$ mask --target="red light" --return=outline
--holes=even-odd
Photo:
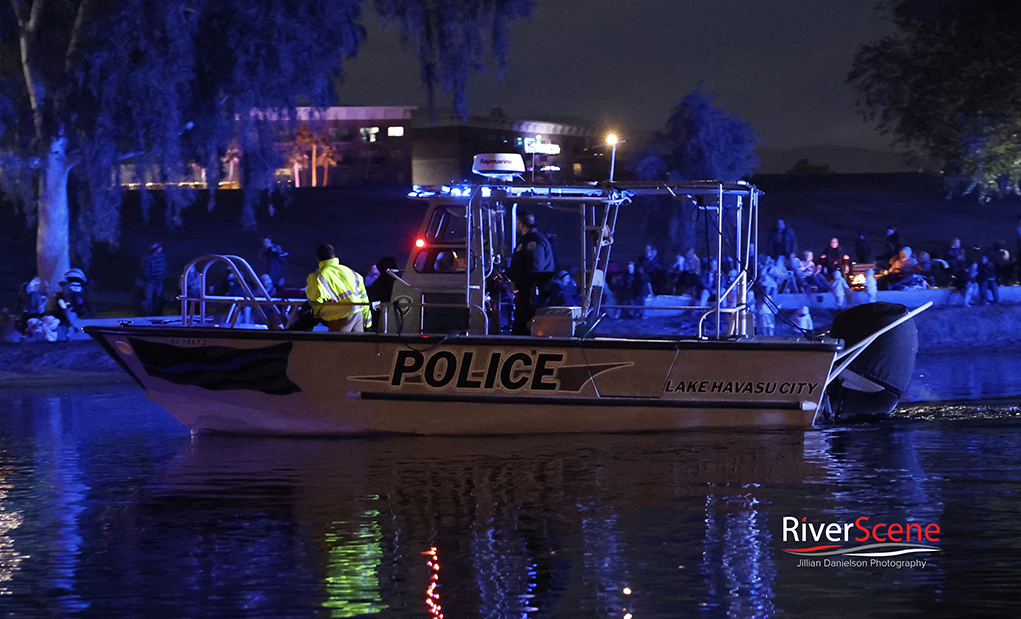
[[[425,240],[420,238],[415,241],[415,246],[418,248],[423,248],[425,245]]]

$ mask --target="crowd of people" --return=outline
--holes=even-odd
[[[940,251],[917,251],[902,242],[895,226],[888,227],[877,252],[864,231],[857,236],[849,252],[835,236],[821,251],[799,250],[797,236],[784,220],[777,220],[763,241],[752,289],[762,330],[769,333],[771,320],[765,307],[766,299],[780,293],[832,294],[838,307],[875,300],[878,290],[907,290],[939,287],[959,296],[963,305],[1000,303],[999,286],[1021,284],[1021,220],[1019,216],[1013,257],[1002,240],[985,247],[965,248],[957,237]],[[308,296],[305,317],[338,330],[366,329],[379,322],[379,312],[372,304],[389,301],[395,279],[385,274],[399,265],[392,256],[369,264],[362,275],[340,264],[329,245],[318,247],[319,269],[307,278],[305,288],[287,284],[286,275],[289,253],[266,237],[257,258],[261,286],[272,296]],[[743,266],[728,258],[721,266],[714,257],[700,257],[692,247],[676,255],[668,267],[650,243],[636,261],[610,263],[606,276],[602,302],[614,317],[642,318],[647,300],[658,295],[678,295],[686,305],[704,307],[715,302],[718,275],[726,290]],[[64,339],[80,320],[94,316],[87,294],[87,277],[81,269],[70,269],[52,294],[46,282],[37,277],[22,285],[15,311],[0,314],[0,339],[7,341]],[[578,270],[556,270],[549,241],[536,229],[534,218],[527,214],[518,223],[521,240],[507,273],[516,293],[514,333],[524,333],[535,308],[547,305],[580,305]],[[137,286],[136,309],[145,315],[161,315],[168,267],[161,243],[153,242],[140,262]],[[242,297],[242,288],[229,271],[223,280],[207,292]],[[333,299],[359,299],[339,317],[330,314]],[[802,311],[797,319],[811,321],[810,313]],[[189,278],[189,285],[196,285],[199,278]],[[184,292],[192,297],[199,291],[189,290]]]
[[[842,307],[850,303],[852,290],[865,291],[867,300],[874,301],[878,290],[915,290],[935,287],[949,289],[952,294],[960,294],[963,305],[999,303],[999,286],[1021,283],[1021,216],[1016,231],[1015,255],[1011,256],[1003,240],[984,247],[963,248],[959,238],[952,238],[947,248],[918,252],[903,242],[895,226],[888,226],[879,252],[875,252],[864,230],[855,238],[853,254],[844,250],[838,238],[833,237],[816,262],[812,251],[803,251],[799,259],[795,238],[793,252],[790,241],[778,242],[785,229],[789,238],[794,237],[780,220],[767,237],[766,252],[760,256],[759,283],[767,290],[795,292],[830,292],[836,297],[837,305]]]
[[[781,293],[810,294],[814,293],[833,294],[837,308],[876,300],[879,290],[911,290],[942,287],[959,296],[963,305],[999,303],[999,286],[1021,284],[1021,217],[1019,217],[1016,241],[1016,254],[1012,257],[1002,240],[985,247],[962,248],[960,239],[954,237],[943,251],[919,252],[902,242],[894,225],[887,228],[879,252],[875,252],[866,232],[862,231],[853,242],[853,250],[846,250],[837,236],[817,253],[811,250],[799,251],[796,234],[781,218],[766,235],[758,256],[758,276],[751,288],[762,305],[764,298]],[[642,317],[647,299],[660,295],[680,296],[690,306],[705,306],[715,301],[717,276],[720,272],[724,290],[734,281],[740,266],[730,259],[721,267],[715,258],[700,258],[692,248],[677,256],[669,267],[660,260],[656,246],[646,245],[643,255],[633,262],[611,264],[603,303],[620,308],[611,313],[623,318]]]

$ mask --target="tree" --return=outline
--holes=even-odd
[[[735,181],[751,175],[759,165],[755,150],[760,141],[753,126],[714,104],[716,96],[704,94],[701,85],[676,105],[666,123],[665,131],[655,135],[649,147],[633,167],[636,177],[645,180],[708,180]],[[681,218],[674,204],[667,201],[652,200],[648,207],[647,231],[662,249],[668,245],[681,250],[694,243],[691,221]]]
[[[649,149],[635,167],[635,172],[640,178],[655,179],[664,175],[673,180],[712,180],[735,181],[752,174],[759,164],[754,150],[760,141],[753,126],[742,121],[739,117],[713,105],[717,96],[703,93],[701,85],[676,105],[666,123],[666,131],[656,135]]]
[[[226,146],[233,141],[245,156],[239,161],[249,205],[260,190],[271,186],[281,155],[272,151],[273,136],[252,111],[269,108],[290,119],[297,104],[325,106],[333,102],[332,84],[345,58],[355,54],[366,33],[361,22],[361,0],[106,0],[11,0],[0,4],[0,182],[6,192],[20,199],[28,219],[37,223],[37,274],[55,285],[70,265],[72,215],[68,197],[69,180],[75,180],[74,245],[79,259],[87,262],[93,242],[118,242],[121,163],[128,161],[145,173],[158,170],[159,180],[173,180],[193,161],[205,166],[210,186],[216,187]],[[504,69],[509,21],[530,14],[532,0],[374,0],[373,9],[387,23],[396,25],[420,58],[422,79],[432,100],[437,85],[452,96],[459,111],[466,115],[467,79],[492,51]],[[167,188],[167,221],[180,221],[182,209],[194,200],[189,189]],[[143,191],[143,208],[151,204],[151,195]],[[243,220],[255,221],[250,205]]]
[[[899,31],[873,44],[861,47],[847,79],[857,90],[859,109],[867,120],[876,122],[880,130],[900,143],[918,148],[939,163],[952,188],[968,193],[975,191],[983,199],[1006,192],[1021,193],[1021,140],[1021,14],[1012,0],[885,0],[878,6],[893,22]]]

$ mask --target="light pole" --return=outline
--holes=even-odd
[[[606,139],[608,145],[612,146],[611,159],[611,165],[609,179],[610,182],[613,182],[615,169],[615,157],[618,141],[616,134],[609,134]]]
[[[535,176],[536,154],[541,145],[542,135],[536,135],[536,140],[533,148],[532,157],[532,182],[536,181],[535,180]]]

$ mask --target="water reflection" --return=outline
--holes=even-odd
[[[77,395],[0,397],[0,583],[5,593],[0,609],[19,617],[77,616],[340,617],[631,617],[665,616],[756,617],[783,613],[820,617],[976,608],[993,613],[1013,589],[1021,545],[1016,522],[1021,444],[1017,421],[953,423],[900,420],[883,426],[812,432],[706,432],[673,434],[479,438],[269,439],[205,436],[194,439],[132,391]],[[805,517],[815,522],[853,522],[859,515],[891,522],[936,522],[942,529],[941,552],[926,569],[798,569],[797,558],[782,551],[782,517]]]
[[[272,492],[316,538],[323,549],[319,602],[335,614],[409,611],[425,599],[428,611],[449,616],[540,617],[560,613],[620,617],[665,611],[680,602],[693,612],[708,610],[732,617],[775,612],[773,585],[776,578],[769,501],[758,498],[763,484],[796,483],[822,471],[805,457],[802,433],[740,434],[705,434],[691,435],[591,436],[580,442],[562,437],[470,439],[414,438],[338,441],[198,437],[168,466],[160,482],[160,499],[193,504],[196,497],[215,494],[228,501],[235,492],[251,492],[250,480],[273,480],[291,492]],[[683,583],[681,598],[664,603],[654,592]]]
[[[6,451],[0,445],[0,596],[11,594],[9,583],[20,563],[27,557],[16,550],[13,537],[9,533],[20,526],[24,520],[22,514],[12,508],[9,498],[9,494],[13,486],[11,482],[12,470],[9,462],[3,457]]]

